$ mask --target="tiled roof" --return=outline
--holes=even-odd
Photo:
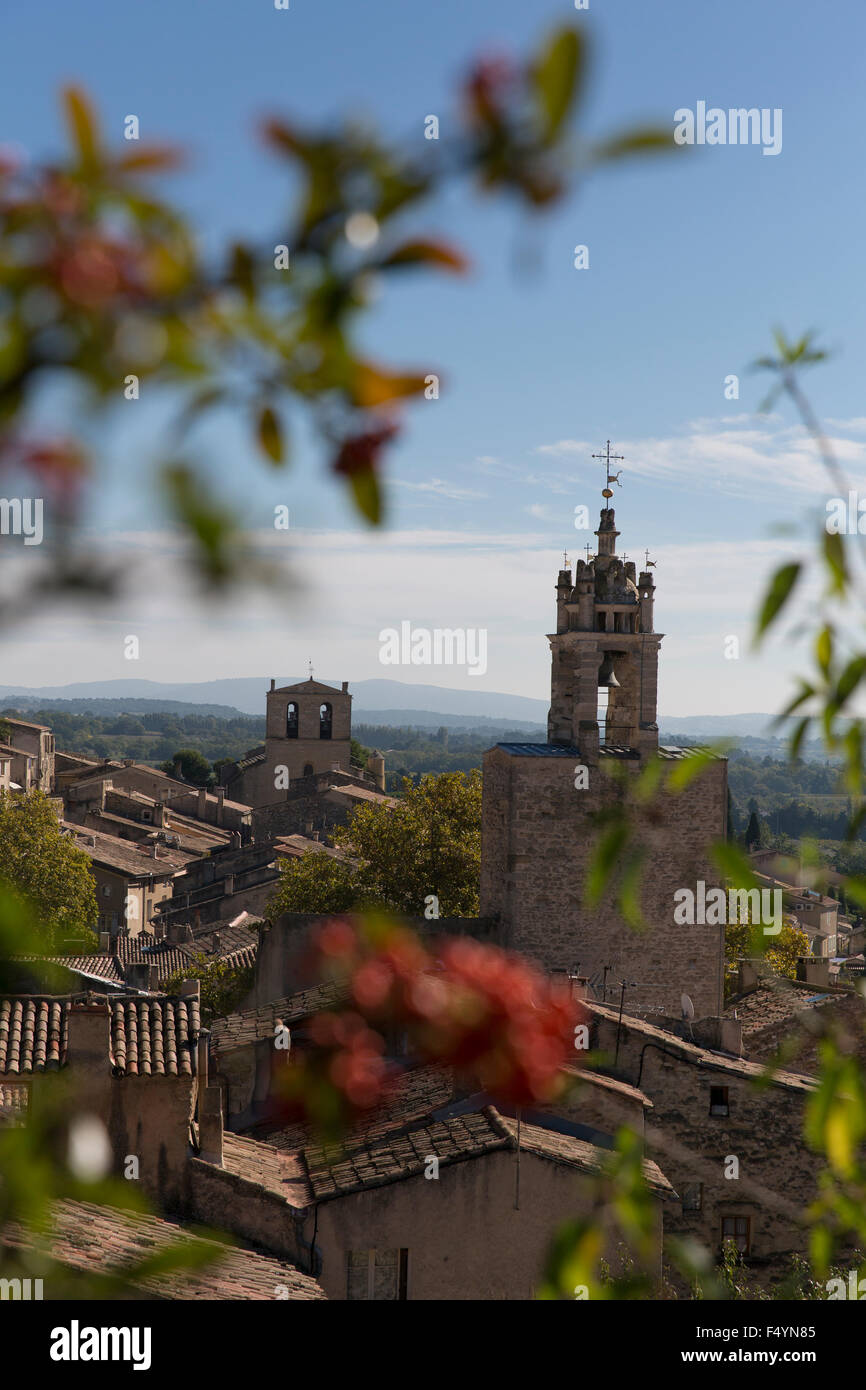
[[[517,1151],[518,1121],[507,1118],[490,1104],[477,1111],[447,1116],[426,1124],[392,1131],[364,1147],[354,1149],[314,1147],[304,1151],[311,1189],[316,1200],[327,1200],[422,1174],[431,1155],[437,1157],[441,1166],[502,1150]],[[576,1137],[524,1122],[520,1127],[520,1149],[584,1173],[601,1173],[609,1160],[608,1152]],[[644,1174],[655,1190],[666,1195],[674,1191],[655,1164],[645,1161]]]
[[[91,1275],[121,1275],[130,1270],[133,1284],[145,1299],[239,1301],[284,1299],[301,1300],[324,1299],[326,1295],[319,1284],[294,1266],[251,1250],[227,1247],[190,1233],[174,1220],[77,1202],[62,1202],[53,1209],[49,1251],[55,1260],[68,1268]],[[151,1260],[164,1247],[178,1242],[204,1255],[210,1250],[213,1259],[198,1269],[195,1264],[166,1273],[135,1276],[135,1268]],[[19,1227],[2,1232],[4,1244],[26,1248],[33,1246],[33,1238]]]
[[[453,1101],[455,1094],[454,1076],[450,1068],[432,1065],[415,1068],[401,1074],[367,1119],[360,1119],[342,1141],[342,1150],[347,1153],[354,1148],[367,1146],[383,1135],[432,1117],[434,1112]],[[257,1139],[284,1152],[293,1152],[315,1145],[315,1137],[308,1125],[301,1122],[287,1126],[268,1123],[255,1127],[252,1132]]]
[[[797,984],[783,977],[774,976],[759,982],[757,990],[733,999],[725,1012],[726,1017],[735,1017],[741,1022],[744,1042],[748,1042],[753,1035],[773,1026],[787,1022],[795,1024],[799,1015],[808,1014],[814,1010],[824,1008],[848,996],[848,991],[819,989],[813,985]]]
[[[348,860],[346,852],[337,847],[326,845],[322,841],[313,839],[301,834],[291,834],[277,837],[273,842],[273,850],[275,854],[292,857],[299,857],[308,852],[323,852],[332,857],[342,860]]]
[[[143,931],[136,936],[123,931],[111,937],[110,945],[112,953],[123,963],[132,961],[136,962],[142,959],[142,947],[156,944],[156,937],[152,932]]]
[[[349,784],[344,785],[329,785],[326,790],[327,793],[336,793],[347,796],[351,799],[380,803],[386,803],[395,807],[398,803],[396,798],[391,797],[380,791],[359,787]]]
[[[214,935],[219,936],[219,954],[225,955],[242,948],[257,947],[258,939],[255,927],[262,920],[249,914],[240,914],[247,919],[239,922],[236,913],[234,918],[192,928],[196,950],[210,954],[214,953]]]
[[[200,1029],[199,998],[192,996],[188,998],[126,999],[109,998],[111,1013],[110,1059],[113,1075],[193,1075],[195,1071],[195,1050]]]
[[[135,877],[154,875],[158,877],[167,877],[181,870],[191,859],[190,853],[160,846],[157,858],[138,849],[133,842],[64,821],[62,825],[65,830],[73,832],[75,847],[84,851],[98,865]]]
[[[624,1015],[621,1020],[621,1027],[638,1034],[650,1041],[661,1043],[669,1055],[679,1055],[683,1060],[697,1062],[708,1071],[714,1071],[752,1081],[768,1077],[763,1064],[742,1059],[689,1042],[675,1034],[633,1016]],[[803,1074],[774,1069],[769,1080],[770,1085],[805,1093],[814,1090],[816,1085],[814,1078]],[[590,1015],[597,1015],[613,1023],[619,1022],[617,1010],[585,1000],[583,1006]]]
[[[114,1075],[193,1075],[195,1071],[195,1052],[200,1026],[199,998],[100,995],[91,993],[62,999],[31,996],[0,999],[0,1074],[12,1076],[60,1068],[67,1060],[70,1009],[79,1004],[105,1013],[106,1060]]]
[[[247,1137],[226,1133],[223,1137],[223,1168],[246,1182],[254,1183],[281,1197],[293,1207],[303,1208],[311,1204],[313,1196],[302,1155],[279,1152],[268,1145]]]
[[[327,982],[264,1006],[215,1019],[211,1025],[210,1033],[212,1050],[225,1052],[274,1035],[275,1026],[280,1023],[290,1026],[319,1012],[340,1005],[347,997],[346,988]]]
[[[49,964],[62,966],[72,971],[94,978],[104,979],[113,983],[123,983],[124,978],[119,968],[117,958],[111,954],[95,953],[87,956],[52,955],[48,956],[34,955],[13,957],[14,960],[24,962],[45,962]]]
[[[0,999],[0,1074],[17,1075],[58,1069],[65,1061],[67,1037],[65,1002],[52,998],[32,996]]]

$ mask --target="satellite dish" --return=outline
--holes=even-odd
[[[681,996],[681,1007],[683,1020],[691,1021],[695,1016],[695,1009],[692,999],[684,992]]]

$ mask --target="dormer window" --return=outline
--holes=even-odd
[[[320,733],[319,735],[321,739],[331,739],[332,733],[332,706],[327,703],[323,703],[320,708]]]
[[[286,725],[286,738],[298,738],[299,718],[299,712],[297,703],[293,702],[287,706]]]

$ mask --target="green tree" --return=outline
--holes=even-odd
[[[361,891],[356,866],[321,851],[310,850],[298,858],[284,859],[280,866],[280,881],[277,889],[267,904],[267,914],[272,919],[286,912],[306,912],[326,915],[346,913],[357,905]]]
[[[401,799],[393,806],[386,803],[364,805],[353,812],[347,825],[335,831],[334,839],[354,861],[348,863],[314,850],[281,866],[281,884],[267,907],[271,917],[285,911],[327,913],[340,913],[356,908],[382,908],[416,917],[424,915],[432,896],[439,901],[430,916],[476,916],[479,909],[481,838],[481,776],[477,770],[469,773],[450,773],[424,776],[417,785],[404,778]]]
[[[196,786],[205,787],[213,781],[213,772],[210,764],[203,754],[192,748],[183,748],[175,752],[172,757],[161,764],[161,770],[171,776],[177,777]]]
[[[352,761],[365,767],[370,754],[370,749],[366,747],[356,738],[352,737],[350,743],[351,757]]]
[[[760,820],[757,811],[753,810],[750,815],[745,834],[745,845],[748,850],[760,848],[762,837],[762,829]]]
[[[725,930],[725,949],[727,960],[732,965],[741,957],[762,956],[771,971],[791,979],[796,979],[798,957],[811,954],[808,936],[801,930],[794,926],[790,918],[785,918],[777,936],[765,936],[761,927],[748,922],[742,923],[728,923]]]
[[[232,967],[224,959],[211,960],[201,952],[188,964],[168,978],[163,985],[164,992],[169,995],[179,993],[182,981],[191,979],[200,981],[202,1022],[207,1027],[215,1017],[223,1017],[235,1011],[254,984],[254,966]]]
[[[347,826],[336,831],[334,839],[359,861],[358,881],[366,898],[412,916],[423,915],[428,897],[437,897],[439,915],[473,916],[478,914],[481,852],[481,776],[478,771],[424,776],[416,786],[404,778],[401,798],[394,807],[383,803],[364,805],[354,812]]]
[[[0,793],[0,883],[14,890],[30,905],[38,922],[44,947],[55,951],[72,950],[76,952],[97,950],[99,942],[94,932],[97,920],[95,885],[88,856],[64,836],[49,799],[41,792],[27,793]]]

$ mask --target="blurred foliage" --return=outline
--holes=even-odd
[[[555,31],[526,62],[479,61],[461,86],[457,111],[443,120],[443,138],[428,142],[423,128],[401,149],[355,121],[314,131],[275,117],[264,122],[259,134],[297,197],[269,239],[237,241],[204,258],[197,232],[174,205],[148,191],[154,175],[162,182],[183,164],[182,152],[168,147],[108,141],[86,93],[72,86],[62,96],[70,149],[65,159],[36,165],[7,152],[0,157],[0,468],[30,479],[46,506],[51,561],[31,588],[6,597],[9,616],[51,595],[111,594],[123,583],[121,569],[79,548],[87,485],[95,466],[89,430],[111,405],[166,393],[174,412],[155,477],[165,506],[186,539],[194,573],[207,590],[274,577],[274,566],[248,547],[229,503],[219,500],[205,464],[194,458],[192,430],[229,412],[247,421],[251,442],[266,469],[287,469],[300,414],[308,415],[334,471],[367,522],[380,525],[386,510],[380,457],[399,431],[400,403],[423,399],[436,366],[394,367],[367,359],[359,344],[361,324],[380,287],[415,271],[463,275],[469,267],[460,250],[416,226],[435,196],[458,182],[512,197],[535,213],[560,203],[598,166],[676,148],[670,128],[631,129],[593,143],[579,139],[573,127],[585,95],[589,51],[583,33],[570,27]],[[73,386],[77,407],[49,431],[40,408],[45,389]]]
[[[811,565],[825,581],[818,607],[806,606],[797,631],[812,629],[814,670],[779,717],[779,722],[800,713],[787,745],[790,763],[798,764],[804,740],[817,728],[828,757],[841,761],[845,788],[852,802],[847,837],[851,841],[860,833],[866,812],[862,799],[864,747],[863,720],[851,707],[866,675],[866,652],[858,649],[854,634],[862,625],[865,593],[854,577],[863,553],[853,554],[860,536],[843,535],[824,526],[815,558],[784,562],[772,575],[758,609],[755,627],[756,646],[780,622]],[[803,1142],[823,1160],[816,1198],[802,1217],[810,1235],[809,1264],[797,1257],[791,1276],[772,1297],[828,1298],[827,1280],[840,1271],[832,1265],[838,1255],[862,1262],[866,1241],[866,1080],[857,1052],[858,1041],[829,1025],[820,1041],[817,1086],[806,1105]],[[592,904],[613,893],[623,917],[636,929],[644,926],[639,899],[647,858],[642,838],[656,797],[674,795],[705,769],[709,760],[724,749],[718,746],[673,764],[652,758],[635,778],[623,771],[617,800],[597,815],[597,837],[587,885],[587,900]],[[790,398],[819,453],[837,497],[847,499],[851,491],[800,383],[800,372],[827,359],[808,333],[792,343],[780,331],[775,334],[776,355],[761,357],[755,365],[777,378],[761,409],[768,409],[784,393]],[[747,1280],[741,1257],[732,1245],[723,1250],[718,1266],[710,1251],[674,1238],[665,1243],[668,1262],[690,1281],[696,1298],[763,1298],[772,1296]],[[762,955],[766,981],[791,972],[799,935],[788,927],[776,938],[747,924],[727,927],[728,948],[732,954],[742,946],[750,956]],[[582,1282],[600,1278],[600,1243],[576,1226],[570,1238],[562,1232],[552,1252],[547,1285],[561,1298],[574,1267],[581,1270]],[[759,887],[748,856],[731,840],[716,840],[710,851],[721,878],[741,890]],[[849,875],[838,892],[861,909],[866,903],[866,879]],[[797,1053],[796,1038],[784,1039],[777,1057],[764,1069],[763,1085]],[[632,1168],[624,1167],[618,1180],[638,1196],[643,1192]]]

